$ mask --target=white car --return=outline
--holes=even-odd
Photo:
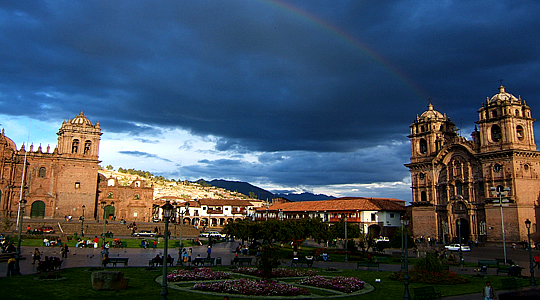
[[[148,230],[141,230],[141,231],[133,233],[132,236],[137,237],[155,237],[156,235],[156,233]]]
[[[390,242],[389,238],[387,237],[380,237],[374,240],[375,243],[382,242]]]
[[[221,238],[225,238],[226,236],[225,234],[221,234],[217,231],[210,231],[208,232],[204,232],[199,235],[199,237],[208,237]]]
[[[471,251],[470,247],[466,245],[454,244],[449,244],[451,245],[446,245],[445,248],[451,251],[459,251],[461,246],[461,251],[465,252],[466,251]]]

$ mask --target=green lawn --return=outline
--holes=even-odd
[[[39,299],[44,297],[58,299],[70,299],[81,296],[85,299],[120,299],[139,300],[158,299],[161,288],[154,280],[157,276],[161,275],[161,269],[151,270],[139,267],[122,267],[118,268],[106,268],[110,270],[118,270],[124,272],[126,277],[130,278],[128,289],[120,291],[94,291],[91,286],[91,268],[80,268],[64,269],[59,272],[68,279],[64,281],[42,281],[34,280],[38,274],[1,278],[2,286],[9,287],[9,292],[4,292],[1,299]],[[394,281],[388,279],[389,272],[346,270],[336,273],[319,270],[321,275],[342,276],[352,276],[360,278],[376,288],[374,292],[357,297],[346,297],[340,299],[397,299],[401,298],[404,290],[403,283]],[[443,296],[457,295],[480,292],[485,283],[486,279],[482,278],[471,278],[471,282],[467,284],[455,285],[437,285],[436,289],[442,292]],[[190,297],[196,299],[220,299],[213,295],[206,295],[169,289],[169,299],[182,299]],[[500,288],[500,279],[495,276],[489,276],[495,289]],[[414,287],[424,286],[420,284],[411,283],[410,290],[412,295]],[[228,267],[215,267],[219,270],[228,270]],[[381,279],[380,283],[376,283],[376,279]]]

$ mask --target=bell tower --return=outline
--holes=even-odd
[[[412,178],[413,202],[420,204],[434,204],[436,197],[435,184],[438,176],[433,166],[432,162],[445,145],[456,138],[455,125],[448,117],[435,110],[432,104],[429,104],[427,111],[418,116],[410,126],[410,133],[409,137],[411,144],[411,163],[406,165],[410,169]]]
[[[61,127],[58,132],[58,154],[69,157],[90,159],[97,160],[99,153],[99,146],[101,133],[102,132],[98,121],[94,126],[84,115],[82,112],[73,119],[63,122]]]
[[[531,117],[531,110],[521,98],[517,98],[513,95],[506,92],[505,87],[501,85],[499,88],[499,93],[490,98],[487,98],[486,103],[478,110],[479,116],[479,121],[475,122],[480,126],[480,152],[485,153],[504,150],[517,150],[536,151],[533,128],[533,122],[536,120]]]

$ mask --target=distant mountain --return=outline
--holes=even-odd
[[[275,197],[282,197],[292,201],[313,201],[324,200],[335,199],[335,197],[322,194],[316,194],[304,192],[304,193],[299,194],[289,193],[281,193],[275,194]]]
[[[246,182],[233,181],[221,180],[214,179],[214,180],[208,182],[210,185],[232,191],[238,192],[248,196],[252,195],[256,198],[262,200],[267,200],[271,201],[275,197],[274,194],[261,188],[252,185]]]

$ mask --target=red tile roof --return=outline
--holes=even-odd
[[[268,208],[268,211],[291,211],[308,212],[319,211],[317,212],[326,211],[373,211],[405,211],[405,201],[391,198],[344,197],[335,199],[319,201],[303,201],[283,203],[274,204]],[[266,211],[265,207],[256,209],[259,211]]]

